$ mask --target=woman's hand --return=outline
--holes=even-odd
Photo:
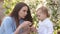
[[[20,25],[24,30],[25,31],[21,34],[29,34],[30,32],[30,28],[31,22],[27,21],[25,21]]]
[[[24,28],[31,25],[31,22],[27,21],[25,21],[20,25],[19,26],[14,33],[15,34],[19,34],[20,29],[23,28]],[[26,31],[27,31],[27,30],[26,29]]]
[[[20,26],[23,28],[27,26],[30,26],[32,23],[29,21],[24,21]]]

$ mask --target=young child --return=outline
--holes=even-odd
[[[38,8],[36,13],[37,15],[38,20],[39,20],[37,32],[39,33],[37,34],[53,34],[53,23],[50,21],[49,16],[50,16],[48,12],[48,9],[46,7],[42,6],[43,7]]]

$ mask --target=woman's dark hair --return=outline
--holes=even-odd
[[[27,6],[28,8],[27,14],[25,18],[22,20],[33,22],[32,16],[31,15],[29,6],[23,2],[18,2],[20,3],[17,3],[10,15],[10,16],[14,18],[16,22],[16,26],[18,27],[19,25],[19,17],[18,13],[21,9],[22,7]]]

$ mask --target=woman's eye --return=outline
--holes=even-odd
[[[28,11],[24,10],[22,11],[26,12]]]

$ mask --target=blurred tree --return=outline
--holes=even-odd
[[[54,29],[56,30],[60,29],[60,18],[58,18],[59,14],[58,12],[60,11],[58,11],[60,6],[58,1],[52,0],[47,0],[47,5],[49,9],[50,7],[51,13],[51,20],[53,21],[54,25]]]
[[[13,9],[16,3],[19,2],[24,1],[22,0],[4,0],[4,5],[3,6],[6,10],[5,14],[8,15],[10,12],[11,14],[11,12]]]

